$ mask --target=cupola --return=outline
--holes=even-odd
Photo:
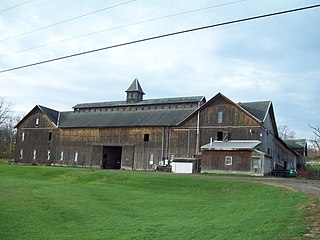
[[[126,91],[127,95],[126,101],[128,102],[126,103],[131,103],[138,102],[143,100],[143,95],[145,94],[142,89],[140,84],[137,78],[136,78],[130,86]]]

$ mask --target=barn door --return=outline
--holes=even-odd
[[[122,164],[121,168],[128,170],[133,170],[134,168],[134,146],[132,145],[127,145],[122,147]]]

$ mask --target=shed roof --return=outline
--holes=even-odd
[[[256,140],[234,140],[232,141],[215,141],[211,143],[205,145],[201,147],[201,149],[206,150],[251,150],[257,147],[261,142]]]
[[[89,108],[97,108],[125,106],[135,106],[150,105],[167,104],[188,103],[193,103],[205,100],[205,96],[193,96],[189,97],[182,97],[166,98],[148,99],[137,102],[117,101],[102,102],[90,103],[84,103],[78,104],[73,107],[74,109]]]
[[[184,119],[194,111],[194,109],[191,108],[187,109],[159,109],[155,110],[133,111],[124,111],[102,112],[79,113],[69,112],[61,112],[59,124],[58,128],[70,128],[101,127],[133,127],[156,126],[172,126],[177,125]]]

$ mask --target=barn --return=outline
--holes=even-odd
[[[89,167],[108,169],[143,170],[154,170],[163,165],[168,165],[176,159],[200,159],[204,156],[201,168],[201,172],[221,171],[225,169],[214,169],[216,165],[208,161],[216,161],[214,156],[220,151],[230,151],[230,149],[219,150],[210,146],[210,139],[214,140],[214,146],[220,142],[224,144],[229,143],[237,147],[234,141],[247,141],[260,142],[256,146],[246,149],[241,148],[233,151],[251,152],[247,156],[247,160],[251,162],[251,170],[240,168],[239,171],[249,172],[256,175],[256,170],[252,166],[252,159],[257,155],[261,156],[261,163],[267,159],[268,170],[260,170],[262,175],[267,173],[276,168],[288,168],[296,163],[297,154],[279,138],[271,100],[246,103],[235,103],[219,92],[207,102],[205,96],[195,96],[149,99],[144,99],[145,94],[137,78],[135,79],[126,91],[126,100],[76,104],[71,111],[59,111],[39,105],[35,106],[17,125],[17,135],[15,157],[15,163],[68,166]],[[235,159],[226,169],[237,168]]]

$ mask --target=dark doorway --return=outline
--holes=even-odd
[[[103,149],[102,159],[101,168],[106,169],[120,169],[121,167],[122,148],[121,146],[104,146]]]

